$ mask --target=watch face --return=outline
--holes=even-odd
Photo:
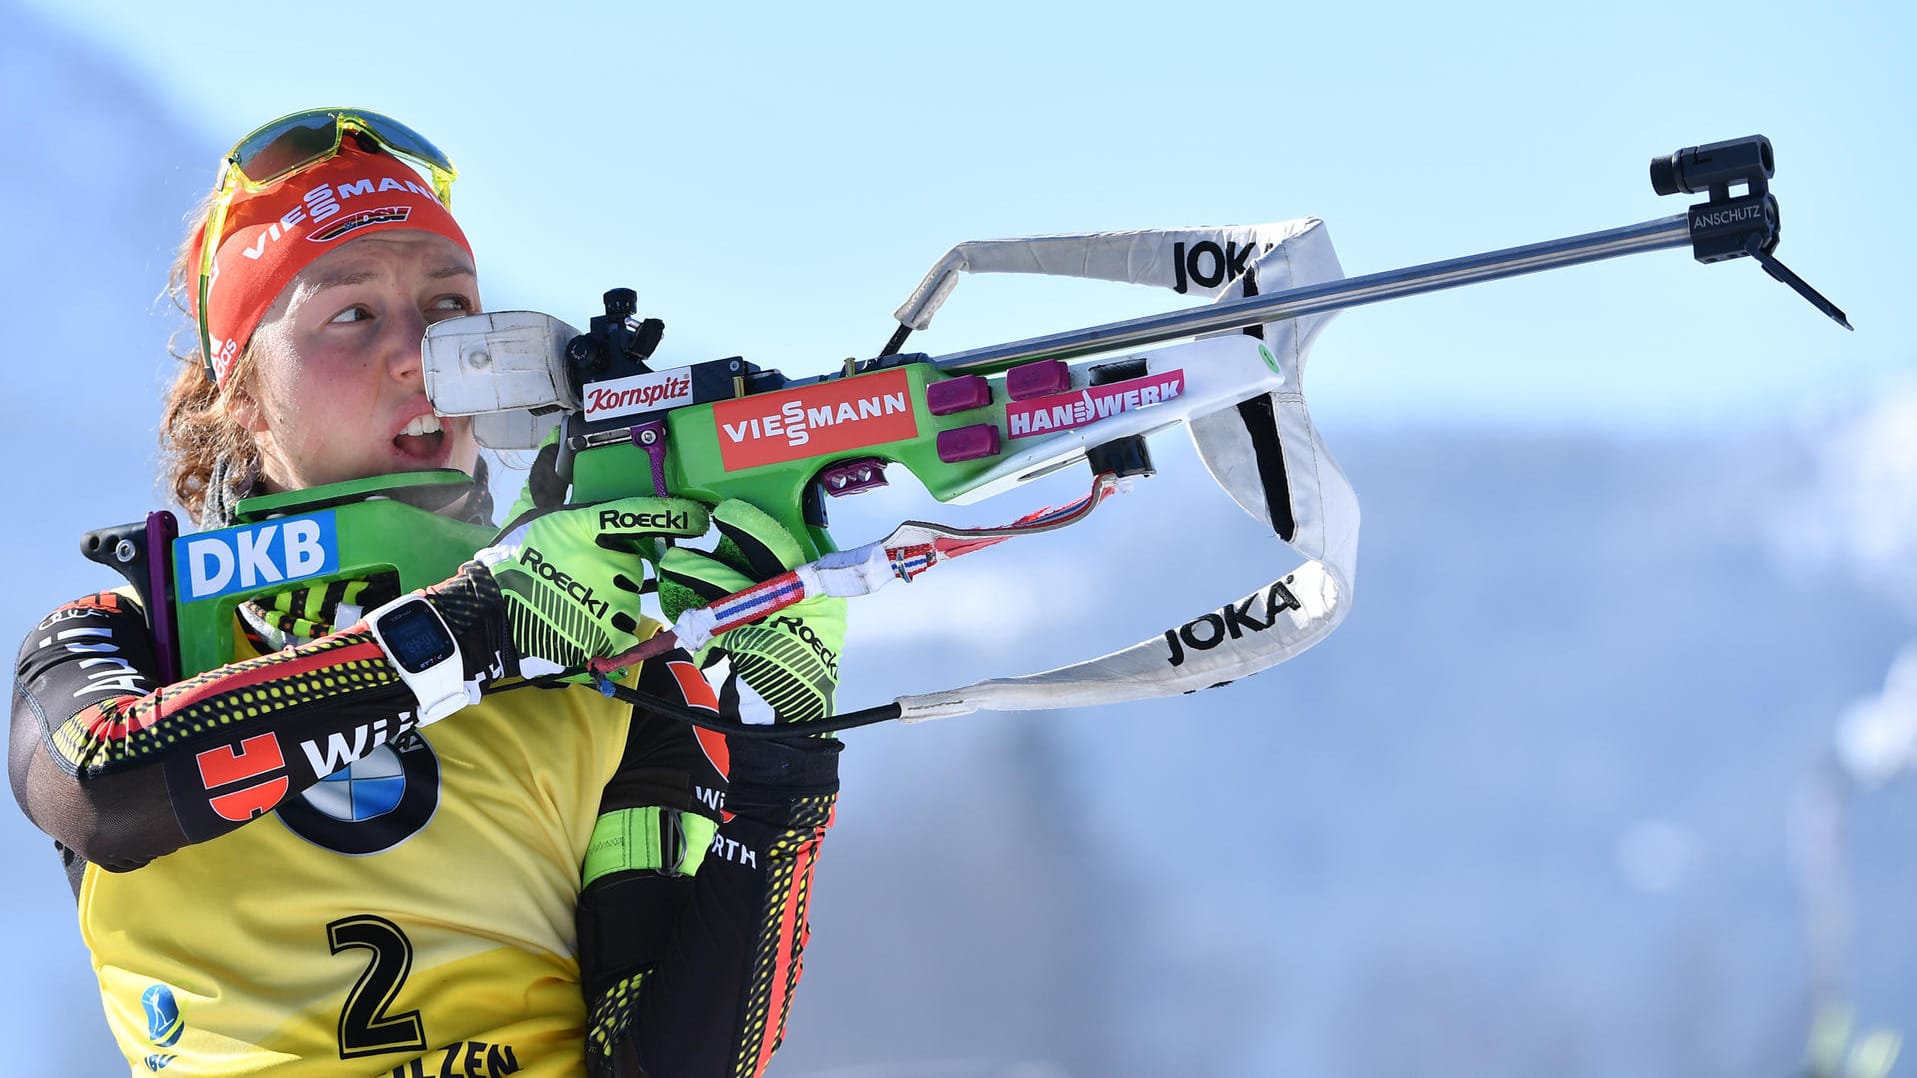
[[[418,674],[456,654],[455,643],[435,613],[424,599],[391,609],[379,619],[378,626],[392,658],[409,674]]]

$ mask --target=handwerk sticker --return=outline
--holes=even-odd
[[[1006,409],[1009,437],[1016,438],[1039,436],[1082,426],[1121,413],[1155,405],[1182,396],[1185,384],[1182,369],[1060,394],[1007,403]]]

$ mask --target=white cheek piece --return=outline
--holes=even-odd
[[[455,638],[436,608],[420,595],[406,595],[365,615],[370,631],[418,702],[417,721],[422,726],[433,723],[478,700],[478,685],[464,682],[462,657]]]

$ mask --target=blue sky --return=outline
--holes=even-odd
[[[1769,3],[1711,10],[1655,4],[1249,5],[1174,10],[1166,4],[908,6],[880,4],[607,10],[573,1],[525,5],[130,5],[96,0],[24,1],[44,17],[79,30],[144,77],[204,142],[141,168],[211,175],[217,151],[262,120],[313,104],[356,104],[396,114],[438,141],[463,168],[455,203],[478,252],[489,307],[540,309],[582,325],[604,287],[629,284],[669,327],[663,358],[683,363],[735,353],[794,374],[813,374],[885,341],[892,311],[950,244],[988,236],[1324,217],[1352,275],[1635,223],[1683,211],[1683,200],[1653,196],[1646,161],[1682,146],[1760,132],[1777,144],[1785,261],[1850,312],[1858,334],[1843,333],[1748,263],[1704,267],[1675,250],[1347,312],[1319,342],[1309,388],[1326,425],[1511,424],[1672,430],[1799,421],[1866,398],[1913,365],[1917,324],[1881,211],[1917,165],[1909,133],[1917,27],[1908,5]],[[916,346],[936,353],[1162,309],[1155,295],[1109,285],[971,278]]]

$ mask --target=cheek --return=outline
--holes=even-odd
[[[277,446],[294,462],[317,462],[352,450],[362,442],[369,418],[375,414],[376,390],[364,377],[353,378],[349,363],[328,363],[324,355],[313,355],[291,362],[263,363],[257,381],[261,416]]]

